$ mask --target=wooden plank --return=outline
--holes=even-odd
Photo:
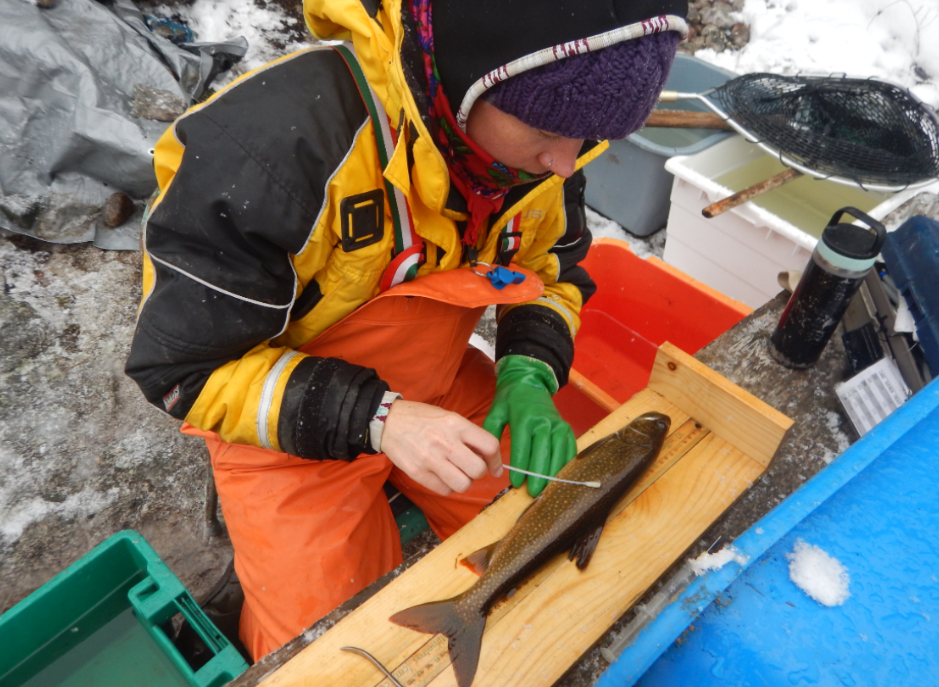
[[[618,503],[611,512],[609,518],[610,522],[655,481],[694,447],[705,439],[710,433],[693,419],[689,419],[670,433],[657,460],[649,469],[644,478],[631,489]],[[421,687],[431,682],[449,663],[447,644],[442,635],[435,635],[391,672],[395,678],[408,687]],[[567,554],[560,554],[547,563],[533,576],[520,585],[513,596],[497,604],[490,613],[486,626],[492,626],[530,594],[559,567],[567,561]],[[389,680],[383,679],[375,687],[393,687]]]
[[[781,413],[730,382],[720,375],[666,341],[659,349],[653,368],[648,388],[657,392],[691,415],[713,432],[722,437],[764,466],[768,466],[785,433],[792,426],[792,421]]]
[[[670,375],[681,369],[689,391],[676,390],[673,384],[661,384],[664,394],[646,388],[577,440],[579,450],[620,428],[645,411],[656,410],[672,417],[672,428],[662,453],[641,482],[614,509],[592,562],[582,573],[561,554],[520,587],[516,594],[493,608],[483,642],[483,660],[475,684],[550,684],[624,612],[765,468],[764,460],[751,460],[725,436],[714,436],[708,423],[700,421],[707,403],[721,402],[719,416],[751,401],[731,385],[721,393],[734,396],[730,402],[708,387],[723,380],[687,364],[683,353],[668,351],[662,363]],[[358,687],[391,686],[364,658],[341,651],[341,646],[354,645],[373,653],[407,687],[449,685],[454,680],[443,638],[414,632],[388,622],[393,613],[423,601],[449,598],[471,586],[478,578],[458,563],[461,558],[505,535],[531,500],[526,491],[514,489],[267,678],[264,687],[304,685]],[[762,425],[780,426],[778,419],[757,412],[753,421]],[[535,665],[550,664],[537,673],[525,673],[525,659]],[[687,394],[698,393],[702,406],[689,405]],[[770,455],[774,449],[764,441],[761,445]],[[495,646],[497,658],[488,655]]]
[[[524,489],[511,491],[379,593],[294,657],[262,683],[266,687],[286,685],[374,685],[379,682],[377,670],[364,659],[339,649],[348,644],[365,648],[390,668],[401,666],[401,673],[414,682],[401,681],[409,687],[422,684],[449,663],[445,643],[441,646],[432,638],[389,623],[387,619],[395,612],[424,599],[451,597],[472,585],[478,577],[457,562],[463,557],[505,535],[532,499]],[[707,432],[703,429],[692,432],[694,425],[686,413],[656,393],[644,390],[578,439],[578,451],[624,426],[643,413],[655,410],[669,415],[673,422],[668,441],[642,481],[617,505],[620,510],[644,488],[666,471]],[[494,609],[491,617],[505,613],[526,596],[567,558],[558,557],[520,588],[510,602]]]
[[[551,685],[581,656],[710,525],[762,471],[764,467],[712,433],[605,527],[606,546],[599,547],[588,568],[580,572],[572,562],[561,566],[529,596],[485,632],[475,684],[488,687]],[[453,670],[444,670],[428,684],[432,687],[456,687]]]

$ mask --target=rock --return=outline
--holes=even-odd
[[[722,52],[727,49],[728,45],[726,37],[723,30],[713,24],[709,24],[702,29],[701,36],[704,42],[704,47],[712,49],[716,52]]]
[[[47,323],[42,321],[30,304],[15,301],[0,290],[0,328],[4,333],[0,343],[0,374],[11,372],[21,365],[36,358],[52,345],[53,335]],[[7,397],[6,390],[0,392],[0,406],[10,405],[13,401]]]
[[[42,198],[20,194],[3,195],[0,192],[0,215],[13,224],[15,228],[28,231],[33,227],[43,210]],[[14,227],[9,227],[12,231]]]
[[[135,88],[132,106],[132,116],[166,122],[172,122],[186,111],[186,105],[182,99],[170,91],[150,87],[137,82]]]
[[[731,43],[735,49],[740,49],[749,43],[750,37],[750,27],[743,23],[736,23],[731,27],[730,34],[730,39]]]
[[[139,530],[197,598],[212,586],[233,554],[227,536],[207,537],[203,509],[208,457],[203,441],[179,433],[179,423],[148,404],[123,370],[135,324],[140,288],[141,255],[131,251],[102,251],[89,244],[44,244],[24,236],[0,239],[0,401],[0,577],[0,614],[116,531],[128,528]]]
[[[713,25],[720,29],[729,29],[737,22],[730,16],[733,8],[728,4],[724,2],[718,2],[713,6],[701,11],[701,20],[704,25]]]
[[[102,208],[102,219],[106,225],[113,228],[121,225],[133,214],[135,207],[133,200],[124,193],[117,192],[108,197]]]
[[[705,38],[699,35],[694,38],[679,45],[679,49],[692,55],[699,50],[705,47]]]
[[[693,55],[698,49],[707,48],[720,52],[730,49],[740,49],[749,43],[749,27],[733,14],[743,10],[746,0],[690,0],[687,18],[689,26],[689,34],[684,41],[679,44],[679,51]]]

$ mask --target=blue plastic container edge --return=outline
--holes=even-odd
[[[664,608],[637,636],[634,642],[623,650],[617,661],[610,666],[596,683],[596,687],[627,687],[634,684],[689,626],[699,614],[723,592],[741,573],[817,508],[869,465],[880,455],[939,405],[939,378],[923,389],[745,532],[733,543],[734,549],[748,559],[746,566],[732,562],[693,581],[676,600]]]

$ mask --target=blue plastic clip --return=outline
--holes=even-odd
[[[491,270],[484,275],[489,279],[491,283],[496,289],[501,290],[506,286],[512,284],[520,284],[525,280],[526,276],[522,273],[516,272],[500,266],[494,266]]]

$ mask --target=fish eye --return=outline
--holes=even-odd
[[[666,422],[662,420],[658,420],[656,424],[659,428],[663,430],[667,430],[669,426]]]

